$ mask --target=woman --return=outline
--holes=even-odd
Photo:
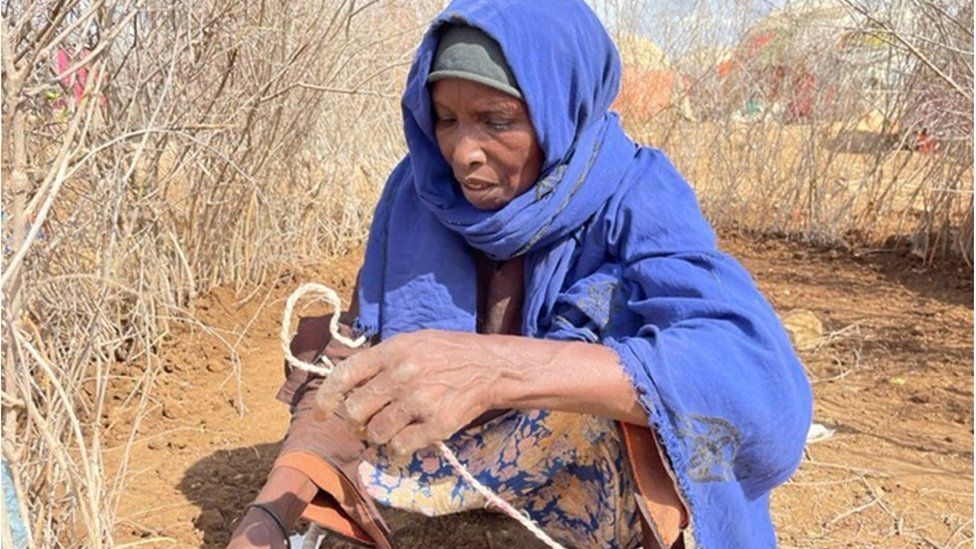
[[[669,546],[680,544],[685,526],[704,547],[774,546],[768,492],[791,475],[801,456],[811,412],[809,385],[777,318],[744,269],[720,251],[689,187],[661,152],[632,143],[609,108],[619,88],[620,63],[614,46],[596,16],[581,2],[457,0],[436,18],[419,47],[402,100],[408,155],[391,174],[377,208],[358,285],[354,331],[372,337],[373,345],[359,352],[329,341],[323,319],[304,319],[292,348],[307,360],[322,352],[342,362],[325,381],[292,371],[280,397],[293,405],[293,421],[275,468],[232,539],[232,546],[277,546],[301,513],[342,536],[387,547],[392,541],[371,501],[433,515],[483,507],[484,502],[429,446],[443,439],[479,480],[535,519],[552,537],[569,546]]]

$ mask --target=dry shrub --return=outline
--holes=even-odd
[[[671,6],[625,0],[597,2],[619,39],[643,31],[658,40],[656,51],[665,51],[667,74],[646,72],[642,81],[629,80],[617,106],[631,134],[666,151],[695,185],[707,214],[718,227],[736,227],[755,232],[785,234],[820,243],[863,245],[910,243],[915,254],[928,261],[949,256],[972,262],[973,173],[973,134],[972,5],[958,0],[901,0],[883,3],[866,0],[794,1],[771,13],[769,3],[740,0],[734,3],[694,2]],[[625,77],[628,71],[628,52],[622,47]],[[670,101],[661,101],[662,89],[670,92]]]
[[[302,2],[273,1],[67,0],[4,3],[2,35],[3,54],[3,367],[4,457],[14,471],[34,547],[111,545],[119,497],[128,477],[127,456],[143,417],[152,407],[152,387],[159,368],[158,349],[175,322],[196,323],[186,307],[194,295],[220,284],[248,285],[268,281],[283,264],[321,260],[363,239],[380,185],[402,152],[396,95],[420,32],[434,6],[412,2]],[[233,370],[239,369],[232,336],[198,325],[228,344]]]

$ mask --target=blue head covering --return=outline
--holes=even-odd
[[[580,0],[457,0],[435,19],[417,51],[402,100],[405,136],[409,152],[390,176],[377,207],[360,278],[358,332],[383,338],[427,328],[474,332],[477,288],[473,249],[500,260],[525,255],[525,299],[522,324],[524,336],[601,343],[615,350],[635,387],[676,476],[680,493],[689,505],[697,541],[705,547],[775,545],[775,538],[768,510],[768,491],[788,478],[800,460],[811,413],[809,385],[779,321],[744,269],[717,249],[712,230],[700,212],[693,191],[659,151],[635,145],[621,129],[617,115],[608,111],[619,87],[621,66],[615,47],[595,14]],[[527,105],[545,160],[539,180],[525,193],[497,211],[479,211],[465,200],[436,144],[427,78],[442,25],[461,24],[479,28],[498,42]]]
[[[454,2],[435,21],[419,47],[403,98],[405,131],[416,192],[428,210],[463,237],[472,246],[497,259],[506,259],[552,242],[575,230],[614,190],[622,175],[617,169],[636,153],[636,146],[621,132],[616,115],[607,112],[619,89],[620,65],[618,53],[599,20],[585,4],[574,2],[560,3],[557,9],[548,2]],[[461,24],[476,26],[498,41],[526,102],[545,159],[540,180],[532,191],[524,194],[498,212],[482,212],[468,203],[455,185],[451,169],[438,150],[433,125],[434,119],[427,79],[442,24]],[[522,17],[550,20],[544,34],[516,19]],[[558,9],[560,17],[553,18],[551,12]]]
[[[608,110],[618,91],[621,65],[615,46],[596,15],[583,2],[463,1],[453,2],[433,23],[422,41],[409,74],[402,102],[405,134],[409,153],[390,179],[378,209],[367,253],[366,273],[361,286],[360,330],[387,336],[424,327],[475,328],[475,273],[469,250],[456,244],[458,239],[498,260],[548,249],[540,261],[566,266],[576,246],[571,237],[616,191],[638,148],[621,130],[617,115]],[[525,101],[544,157],[542,175],[534,187],[499,210],[487,212],[470,205],[455,184],[451,168],[439,152],[434,131],[434,115],[427,81],[442,25],[461,24],[479,28],[499,43]],[[547,321],[546,309],[552,307],[560,280],[548,269],[530,270],[530,284],[547,290],[528,293],[523,315],[528,334],[535,334]],[[391,223],[399,237],[415,229],[411,246],[381,251],[371,243],[387,237],[386,223]],[[526,22],[547,20],[546,33]],[[436,249],[435,253],[419,254],[419,248]],[[434,308],[417,305],[424,302],[445,306]],[[384,263],[384,273],[369,270]]]

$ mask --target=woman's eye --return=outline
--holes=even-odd
[[[440,126],[447,126],[452,124],[456,121],[454,118],[445,116],[436,116],[436,124]]]
[[[511,121],[497,120],[489,120],[488,125],[493,129],[499,131],[503,131],[509,129],[511,125]]]

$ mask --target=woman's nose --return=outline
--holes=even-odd
[[[478,166],[486,162],[486,157],[481,137],[477,131],[469,127],[461,126],[458,131],[457,138],[454,150],[454,160],[455,164],[470,169]]]

